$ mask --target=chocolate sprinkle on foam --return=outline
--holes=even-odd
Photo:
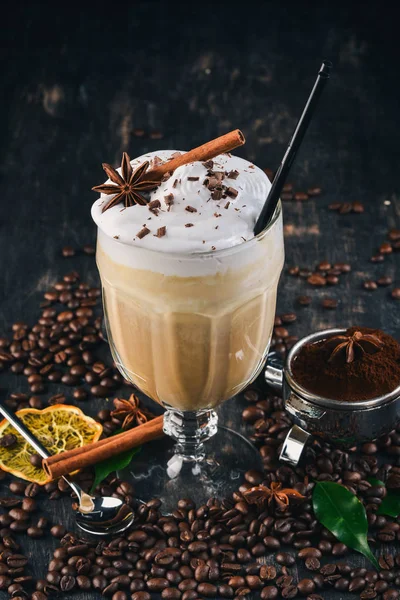
[[[141,239],[143,238],[150,233],[150,229],[146,228],[148,227],[143,227],[136,235],[137,238]]]
[[[158,237],[160,238],[166,235],[166,226],[163,226],[159,228],[158,227],[156,237]]]

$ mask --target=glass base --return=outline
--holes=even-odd
[[[129,467],[118,473],[118,477],[130,482],[135,487],[135,497],[145,502],[153,498],[159,498],[162,502],[162,512],[167,513],[175,510],[178,499],[190,498],[199,506],[213,496],[219,499],[228,498],[242,484],[245,471],[252,469],[263,470],[260,454],[253,444],[240,434],[223,426],[218,426],[218,432],[204,443],[205,459],[198,461],[185,461],[180,454],[176,454],[176,442],[167,436],[144,446],[141,452],[134,457]]]

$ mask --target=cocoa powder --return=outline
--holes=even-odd
[[[293,361],[292,369],[294,377],[299,384],[306,389],[320,396],[343,401],[360,401],[380,396],[390,392],[400,385],[400,344],[391,336],[378,329],[374,329],[363,327],[351,327],[346,331],[346,335],[351,336],[357,331],[366,334],[372,334],[379,338],[383,343],[382,349],[374,354],[365,353],[359,358],[352,362],[339,365],[328,362],[332,351],[329,347],[324,346],[325,340],[305,345]]]

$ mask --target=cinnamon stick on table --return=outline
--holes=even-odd
[[[161,180],[164,175],[173,171],[179,167],[186,164],[197,161],[206,161],[215,157],[220,154],[228,152],[245,143],[245,138],[242,132],[237,129],[206,143],[183,154],[160,165],[146,172],[146,180],[156,181]]]
[[[139,426],[127,431],[96,442],[55,455],[43,460],[43,467],[48,474],[54,479],[83,468],[88,467],[145,443],[163,436],[163,416],[161,415]]]

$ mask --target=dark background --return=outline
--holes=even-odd
[[[397,336],[400,332],[399,303],[390,298],[390,289],[399,284],[399,254],[386,257],[384,264],[368,262],[384,239],[388,228],[400,227],[398,28],[397,16],[390,2],[298,2],[205,3],[144,2],[76,3],[10,2],[1,17],[0,174],[0,331],[7,333],[13,320],[36,321],[43,292],[69,270],[77,268],[85,280],[98,283],[94,259],[81,255],[67,259],[61,257],[62,246],[95,242],[95,228],[90,218],[90,207],[96,196],[89,188],[104,181],[101,161],[119,164],[122,152],[127,150],[131,157],[160,148],[188,149],[237,127],[243,130],[248,142],[238,153],[264,167],[276,168],[312,85],[322,59],[332,59],[335,69],[290,176],[298,190],[317,185],[323,188],[322,196],[306,202],[286,202],[284,208],[287,264],[313,267],[322,260],[349,262],[353,270],[333,289],[314,290],[303,280],[283,274],[278,301],[278,313],[296,310],[299,319],[290,327],[290,334],[301,335],[326,326],[358,324],[380,327]],[[361,201],[366,208],[363,214],[338,215],[327,208],[330,203]],[[239,429],[242,400],[229,401],[222,410],[222,419]],[[371,293],[362,288],[362,281],[390,274],[396,283]],[[44,571],[48,542],[28,545],[37,558],[36,573]],[[54,520],[69,522],[68,503],[49,508]],[[14,390],[26,389],[18,377],[2,377],[2,386]],[[319,304],[324,296],[340,299],[337,311],[325,311]],[[296,303],[297,294],[312,292],[312,307],[300,309]],[[105,403],[98,400],[83,408],[89,413]],[[134,129],[144,129],[146,135],[137,138]]]
[[[236,127],[243,129],[248,141],[239,154],[263,167],[276,168],[308,94],[322,58],[330,58],[335,69],[290,177],[299,188],[320,184],[325,193],[314,202],[285,204],[287,264],[312,265],[322,259],[351,261],[353,273],[340,288],[341,308],[331,315],[316,309],[298,323],[301,334],[318,325],[359,322],[381,326],[395,333],[398,304],[388,303],[384,312],[379,309],[387,290],[373,294],[359,289],[366,275],[394,274],[394,259],[390,256],[384,265],[369,265],[368,260],[398,218],[399,102],[397,14],[391,4],[348,2],[331,3],[295,2],[259,2],[237,5],[229,2],[192,4],[171,2],[82,3],[71,6],[64,3],[20,2],[8,6],[1,24],[0,170],[2,183],[0,225],[1,255],[0,327],[30,312],[29,300],[67,266],[59,257],[63,244],[79,245],[96,237],[89,211],[95,196],[89,189],[104,180],[101,161],[119,164],[123,149],[133,157],[158,148],[188,149]],[[366,204],[364,215],[339,216],[326,210],[329,202],[358,200]],[[299,281],[283,280],[278,309],[292,308]],[[143,128],[147,134],[141,138],[133,136],[134,128]],[[163,139],[150,139],[150,132],[161,132]],[[92,263],[87,269],[95,276]]]

